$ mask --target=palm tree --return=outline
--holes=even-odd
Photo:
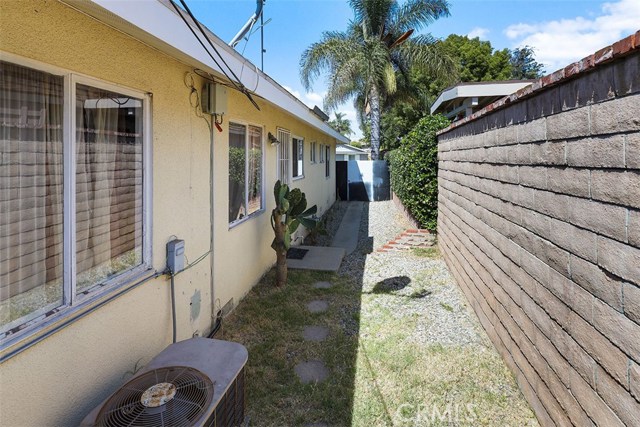
[[[313,81],[324,72],[328,72],[329,86],[324,102],[325,109],[331,110],[352,97],[361,117],[368,114],[371,126],[372,159],[378,159],[380,145],[380,122],[381,106],[385,97],[394,94],[397,89],[396,72],[406,76],[412,67],[419,67],[435,75],[442,75],[454,69],[452,61],[440,54],[435,38],[428,34],[413,36],[414,31],[418,30],[441,17],[449,15],[447,0],[408,0],[401,6],[397,0],[349,0],[350,5],[354,11],[354,18],[345,32],[332,31],[323,33],[322,40],[313,44],[303,53],[301,60],[301,80],[307,90],[311,89]]]
[[[335,118],[327,123],[338,132],[345,136],[349,136],[354,133],[351,128],[351,124],[350,120],[346,119],[345,114],[340,112],[335,112]]]

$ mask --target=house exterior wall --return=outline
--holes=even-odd
[[[191,261],[210,250],[209,128],[203,119],[197,116],[190,102],[190,89],[184,85],[185,74],[192,71],[190,67],[59,2],[44,1],[0,2],[0,50],[23,59],[61,68],[112,84],[151,94],[153,195],[152,200],[152,267],[159,272],[165,269],[165,245],[174,235],[186,241],[186,255]],[[86,413],[126,381],[132,374],[171,342],[171,311],[169,282],[165,276],[151,280],[77,319],[0,364],[0,424],[10,426],[77,425]],[[270,246],[272,235],[269,217],[274,205],[272,190],[276,177],[276,149],[266,141],[267,133],[283,127],[304,138],[306,151],[312,141],[331,146],[335,154],[335,140],[260,98],[261,111],[257,111],[240,93],[228,90],[228,113],[224,118],[222,134],[214,130],[214,283],[212,296],[209,258],[176,277],[177,339],[187,339],[195,333],[205,334],[212,329],[212,313],[232,299],[235,305],[274,263],[275,255]],[[237,121],[263,126],[265,161],[264,211],[230,228],[228,222],[228,121]],[[335,164],[331,168],[330,178],[325,178],[324,165],[310,163],[305,154],[305,178],[292,182],[305,192],[311,204],[317,204],[321,214],[335,201]],[[193,319],[189,303],[200,294],[201,310]],[[196,88],[204,82],[195,76]],[[11,60],[11,56],[0,53],[3,60]],[[42,329],[33,336],[44,335]]]
[[[513,372],[542,425],[640,425],[640,56],[639,33],[604,50],[545,78],[496,107],[439,134],[439,242],[447,264],[487,332]]]

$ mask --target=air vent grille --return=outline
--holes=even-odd
[[[244,384],[245,373],[243,368],[235,379],[231,384],[226,392],[216,407],[216,409],[207,426],[210,427],[230,427],[241,426],[245,421],[245,382]]]
[[[154,370],[135,378],[126,384],[106,402],[98,416],[96,425],[107,427],[119,427],[123,426],[142,427],[194,426],[199,422],[209,406],[213,398],[214,390],[212,381],[199,371],[193,368],[173,366]],[[167,384],[175,386],[169,395],[159,397],[161,404],[149,405],[149,394],[160,390],[160,393],[167,390]]]

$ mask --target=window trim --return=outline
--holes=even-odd
[[[146,92],[117,84],[0,50],[3,61],[39,71],[63,77],[63,248],[62,303],[54,307],[49,306],[36,310],[37,315],[25,321],[16,320],[8,324],[14,328],[23,325],[21,330],[0,339],[0,360],[4,360],[14,354],[40,341],[59,329],[73,322],[99,306],[139,285],[153,275],[153,254],[152,245],[153,227],[152,220],[153,216],[152,119],[151,93]],[[76,295],[76,179],[75,100],[77,84],[83,84],[102,89],[116,92],[140,99],[143,105],[142,172],[143,183],[142,196],[142,260],[141,264],[123,272],[104,282],[100,286],[91,288],[87,294]],[[12,353],[6,352],[17,347],[20,347]],[[5,333],[13,329],[4,327]]]
[[[265,194],[265,162],[266,158],[265,147],[265,141],[266,127],[256,123],[238,119],[230,118],[227,123],[232,123],[244,126],[246,130],[245,137],[245,150],[247,149],[249,141],[249,126],[257,127],[261,129],[261,149],[262,153],[261,162],[261,181],[262,185],[261,192],[261,205],[260,209],[254,212],[232,222],[227,222],[229,231],[230,230],[251,219],[259,216],[266,211]],[[247,186],[248,174],[248,163],[245,158],[245,186]],[[227,131],[227,154],[229,152],[228,129]],[[247,193],[245,202],[248,204],[248,195]],[[227,193],[227,205],[229,202],[229,196]],[[229,174],[227,169],[227,180]],[[227,160],[227,168],[228,166],[228,158]]]
[[[295,181],[300,180],[305,178],[304,169],[305,171],[304,164],[304,142],[305,142],[304,138],[293,134],[291,134],[291,139],[290,137],[291,143],[291,182]],[[298,153],[293,152],[293,144],[294,139],[300,142],[303,151],[302,156],[302,173],[299,175],[293,176],[293,171],[294,153],[296,158],[294,162],[298,162]]]
[[[331,166],[330,159],[331,149],[331,145],[328,144],[324,146],[325,148],[325,164],[326,162],[325,169],[325,179],[330,179],[331,177]]]
[[[314,141],[310,142],[310,148],[309,152],[310,164],[315,164],[317,163],[316,152],[317,145],[317,141]]]

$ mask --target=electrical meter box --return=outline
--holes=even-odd
[[[222,115],[227,113],[227,89],[224,85],[209,82],[204,85],[202,92],[202,113],[214,115],[212,114]]]
[[[185,244],[184,240],[175,239],[167,243],[167,266],[171,273],[176,274],[185,269],[184,261],[185,257]]]

